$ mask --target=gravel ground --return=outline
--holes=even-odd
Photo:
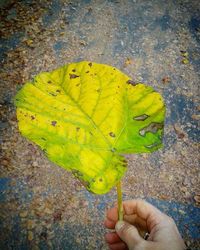
[[[1,62],[0,73],[0,98],[1,166],[0,195],[1,207],[1,236],[0,249],[107,249],[104,239],[105,230],[103,226],[103,221],[106,208],[111,206],[116,200],[116,191],[112,190],[108,195],[96,196],[89,193],[81,185],[71,174],[48,161],[40,149],[19,135],[13,101],[13,97],[23,84],[42,71],[50,71],[66,63],[85,60],[109,64],[117,67],[137,81],[141,81],[152,86],[164,96],[167,108],[167,112],[164,141],[164,148],[152,154],[132,155],[126,155],[129,167],[123,181],[124,200],[138,197],[147,199],[175,218],[189,249],[200,249],[199,229],[200,213],[199,128],[200,108],[199,104],[200,34],[200,2],[193,0],[166,1],[162,0],[153,1],[137,0],[108,1],[98,0],[67,1],[63,0],[31,0],[11,1],[5,0],[0,3]]]

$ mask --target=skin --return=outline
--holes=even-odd
[[[186,249],[184,242],[179,232],[173,219],[160,211],[152,205],[142,200],[133,200],[129,201],[125,201],[123,204],[124,212],[124,221],[118,221],[118,214],[117,207],[112,208],[107,211],[106,219],[104,223],[106,228],[111,229],[115,229],[115,231],[110,232],[105,235],[105,239],[108,245],[111,250],[126,250],[124,249],[134,250],[182,250]],[[145,241],[143,237],[146,232],[150,233],[149,234],[149,238]]]

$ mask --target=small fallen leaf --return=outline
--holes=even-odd
[[[30,39],[23,41],[27,44],[25,45],[32,46],[33,42],[33,40]]]
[[[167,76],[163,78],[162,81],[163,84],[167,84],[171,82],[171,81],[170,77]]]
[[[87,45],[85,41],[80,41],[80,43],[79,41],[80,45],[85,46]]]
[[[194,198],[194,200],[198,203],[200,203],[200,195],[195,195]]]
[[[191,117],[193,118],[191,119],[198,120],[200,119],[200,115],[193,114]]]
[[[33,240],[33,232],[32,231],[28,231],[28,240],[31,241]]]
[[[182,56],[184,57],[188,57],[188,55],[189,55],[187,51],[182,50],[180,51]]]
[[[129,58],[127,58],[124,64],[125,67],[132,64],[134,62]]]
[[[176,125],[172,126],[174,127],[175,133],[176,133],[178,138],[181,139],[182,139],[187,135],[183,132],[185,131],[183,131]]]
[[[189,62],[190,61],[186,58],[185,57],[182,61],[183,64],[188,64]]]

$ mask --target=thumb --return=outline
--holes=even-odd
[[[133,246],[135,246],[144,241],[142,237],[140,236],[138,231],[136,227],[124,221],[118,221],[116,224],[115,229],[119,237],[128,245],[129,249],[133,249]]]

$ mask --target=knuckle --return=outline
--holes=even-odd
[[[121,233],[125,235],[130,235],[133,231],[133,227],[130,225],[124,225],[121,229]]]

